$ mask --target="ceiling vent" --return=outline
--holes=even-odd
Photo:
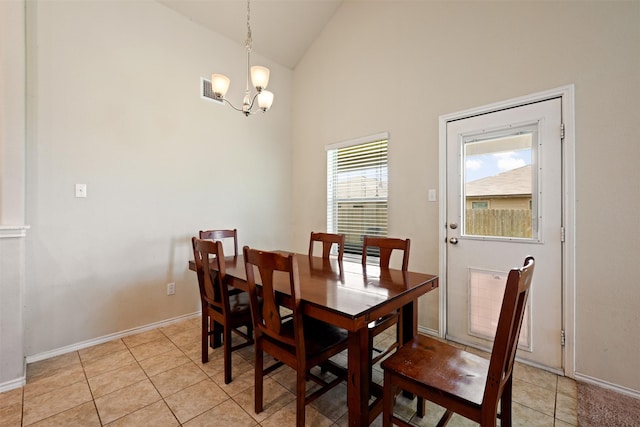
[[[202,77],[201,76],[200,83],[200,97],[203,99],[219,104],[223,104],[222,100],[215,99],[212,89],[211,83],[212,82]]]

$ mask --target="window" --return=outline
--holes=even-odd
[[[475,201],[473,202],[472,203],[472,209],[487,209],[489,208],[489,204],[488,201]]]
[[[387,210],[388,180],[387,153],[388,135],[386,133],[328,146],[327,150],[327,232],[345,234],[345,254],[362,255],[363,235],[387,236]]]

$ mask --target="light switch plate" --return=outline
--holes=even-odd
[[[428,201],[433,202],[435,202],[437,199],[437,194],[435,189],[429,189],[428,192]]]
[[[75,197],[78,198],[86,198],[87,196],[87,185],[85,184],[76,184],[75,187]]]

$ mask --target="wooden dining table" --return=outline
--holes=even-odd
[[[369,323],[399,309],[403,310],[402,336],[398,338],[404,343],[410,340],[417,332],[417,298],[438,287],[438,276],[434,275],[393,269],[381,269],[377,266],[317,257],[311,257],[305,254],[296,254],[299,271],[299,277],[303,314],[348,330],[348,367],[347,394],[349,426],[367,426],[380,414],[382,407],[381,386],[370,382],[369,338],[367,328]],[[243,255],[225,257],[225,272],[230,285],[247,291],[246,274]],[[283,296],[286,306],[286,296],[290,294],[288,276],[275,279],[275,287]],[[189,268],[195,271],[195,264],[190,260]],[[373,403],[369,404],[370,397],[374,397]],[[256,269],[256,280],[260,279]]]

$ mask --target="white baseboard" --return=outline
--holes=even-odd
[[[576,372],[575,375],[575,380],[585,382],[594,385],[598,386],[629,396],[640,399],[640,391],[629,388],[615,384],[596,378]]]
[[[82,349],[123,337],[136,334],[161,327],[167,326],[174,323],[192,318],[200,317],[201,311],[176,317],[158,322],[107,335],[67,346],[26,357],[26,362],[31,363],[35,362]]]
[[[23,377],[2,383],[0,383],[0,393],[14,389],[19,388],[25,385],[26,383],[26,376],[23,376]]]
[[[435,329],[430,328],[418,325],[418,332],[423,334],[432,336],[437,337],[439,337],[439,332]]]

